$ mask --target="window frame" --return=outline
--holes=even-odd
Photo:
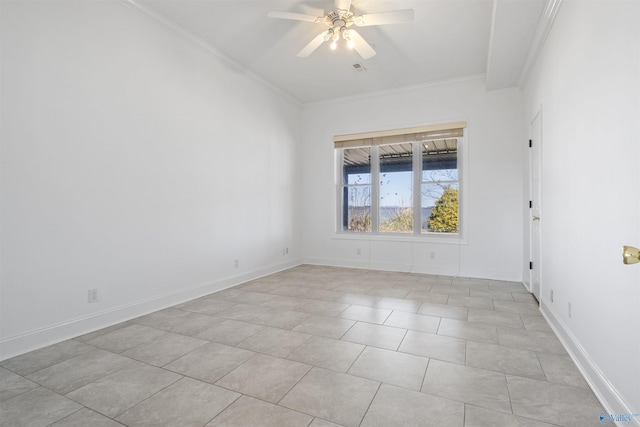
[[[343,229],[343,220],[344,210],[343,197],[344,179],[343,175],[344,149],[364,146],[358,145],[334,148],[336,194],[335,203],[335,233],[334,238],[360,240],[415,241],[441,243],[463,244],[467,243],[466,235],[467,223],[467,150],[467,120],[452,123],[456,125],[462,124],[464,131],[457,139],[457,166],[459,198],[458,203],[458,217],[459,227],[457,233],[435,232],[422,232],[422,196],[421,192],[422,184],[422,147],[421,142],[412,141],[413,149],[412,160],[413,164],[412,193],[413,198],[414,228],[413,232],[383,232],[379,231],[380,187],[380,160],[378,147],[385,144],[371,144],[371,162],[370,166],[371,174],[371,231],[351,231]],[[362,135],[375,138],[379,135],[385,136],[404,133],[408,131],[421,128],[410,128],[348,135],[344,136],[358,136]],[[447,125],[435,124],[436,129]]]

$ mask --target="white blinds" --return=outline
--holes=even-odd
[[[418,127],[365,133],[334,136],[334,148],[341,148],[363,147],[367,146],[430,140],[438,140],[462,137],[466,126],[466,122],[454,122],[450,123]]]

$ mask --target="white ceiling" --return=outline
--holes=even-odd
[[[302,103],[308,103],[482,74],[486,74],[488,89],[516,86],[545,4],[545,0],[353,0],[351,9],[356,15],[412,8],[416,15],[413,23],[358,28],[358,32],[375,48],[378,54],[366,61],[342,44],[333,52],[326,42],[307,59],[295,56],[312,38],[327,28],[323,24],[268,18],[268,11],[283,11],[322,16],[324,11],[334,10],[334,0],[124,0],[129,3],[175,24],[209,44],[222,54]],[[356,72],[353,66],[357,62],[365,66],[367,72]]]

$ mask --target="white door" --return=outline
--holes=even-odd
[[[542,147],[542,110],[535,117],[531,123],[530,128],[530,225],[530,275],[531,291],[539,302],[540,301],[541,283],[541,211],[540,207],[541,193],[541,187],[542,159],[541,155]]]

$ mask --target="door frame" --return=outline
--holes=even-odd
[[[529,244],[529,258],[530,262],[529,277],[530,291],[539,302],[541,300],[542,290],[542,219],[534,220],[534,216],[540,218],[542,217],[542,175],[543,125],[543,112],[542,107],[535,113],[529,125],[529,137],[532,142],[528,151],[529,156],[529,198],[530,204],[528,212]],[[537,225],[537,234],[535,233],[534,226]],[[537,274],[537,281],[533,279]],[[534,157],[534,148],[537,154]],[[534,179],[537,172],[537,180]],[[537,189],[533,188],[537,183]],[[536,247],[538,253],[535,255]],[[538,220],[537,224],[533,223]]]

